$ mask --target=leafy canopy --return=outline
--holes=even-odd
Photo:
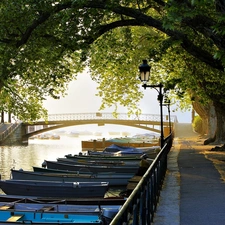
[[[110,1],[94,0],[61,0],[57,1],[51,0],[20,0],[16,1],[10,0],[1,0],[0,5],[0,18],[2,22],[0,26],[0,71],[1,75],[0,86],[2,93],[2,108],[7,111],[12,111],[13,102],[17,102],[15,112],[17,116],[26,114],[26,120],[33,109],[33,119],[43,116],[33,104],[41,104],[45,96],[49,95],[55,98],[61,93],[65,93],[68,82],[76,78],[76,74],[84,69],[88,65],[91,71],[93,79],[99,83],[99,94],[103,99],[101,109],[114,105],[120,104],[127,107],[132,113],[139,110],[137,102],[141,99],[140,86],[137,75],[137,68],[144,58],[148,59],[152,67],[152,83],[162,82],[167,90],[174,89],[171,93],[185,99],[185,94],[201,96],[203,102],[210,100],[217,101],[223,105],[225,100],[222,90],[224,86],[225,42],[224,14],[225,8],[223,1],[197,0],[170,0],[164,1],[160,0],[138,1],[128,0],[120,1],[114,0]],[[31,103],[21,110],[22,99]],[[43,108],[42,113],[47,115]],[[4,102],[6,95],[8,100]],[[21,93],[26,93],[26,97]]]

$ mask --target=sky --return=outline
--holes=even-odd
[[[47,109],[49,114],[80,113],[94,113],[99,112],[99,108],[101,104],[101,98],[96,96],[97,92],[97,84],[93,81],[88,73],[83,73],[78,75],[77,80],[71,82],[68,87],[67,96],[63,98],[62,97],[58,100],[51,99],[47,99],[44,103],[45,108]],[[143,114],[160,114],[160,110],[159,103],[157,99],[158,92],[155,90],[148,87],[145,91],[143,88],[144,97],[139,104]],[[179,122],[182,123],[191,123],[191,111],[183,112],[179,111],[173,112],[174,107],[171,105],[171,115],[176,115]],[[128,110],[122,107],[117,111],[120,113],[126,113]],[[168,111],[167,107],[163,107],[163,115],[168,115]],[[106,109],[101,113],[108,113],[113,111],[113,108]]]

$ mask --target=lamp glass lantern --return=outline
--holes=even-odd
[[[147,83],[149,81],[150,77],[150,72],[151,66],[148,65],[147,60],[143,60],[143,63],[139,66],[139,70],[140,74],[139,77],[140,79],[143,83]]]

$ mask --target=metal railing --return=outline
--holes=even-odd
[[[173,136],[172,134],[167,137],[165,141],[164,146],[144,175],[124,204],[121,209],[114,218],[109,225],[150,225],[153,221],[154,214],[156,210],[163,181],[166,173],[167,167],[167,155],[172,146]]]
[[[125,120],[134,120],[139,121],[137,120],[144,121],[160,121],[160,115],[156,114],[151,114],[129,115],[126,113],[118,113],[116,117],[115,117],[113,113],[68,113],[66,114],[49,114],[48,117],[48,121],[61,121],[80,120]],[[171,122],[175,122],[177,121],[177,117],[175,116],[171,116]],[[167,121],[168,119],[166,115],[163,118],[164,121]]]

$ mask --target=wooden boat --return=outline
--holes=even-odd
[[[118,155],[108,154],[100,153],[100,152],[97,154],[89,154],[87,155],[81,154],[76,155],[68,154],[64,156],[68,159],[78,159],[76,158],[82,159],[84,158],[97,159],[95,158],[100,159],[108,161],[117,161],[132,160],[130,161],[136,160],[140,160],[141,155],[143,155],[143,153],[134,155],[128,155],[124,156]]]
[[[146,147],[150,147],[158,145],[158,140],[153,142],[149,142],[146,140],[141,140],[137,141],[132,139],[127,138],[125,139],[118,138],[116,139],[112,139],[108,140],[102,139],[104,140],[94,140],[82,141],[81,144],[82,150],[85,151],[92,149],[95,150],[102,151],[106,148],[104,147],[108,147],[111,145],[116,143],[117,144],[121,146],[125,146],[137,148]]]
[[[33,196],[47,197],[70,198],[81,198],[83,197],[88,198],[101,197],[103,198],[108,189],[109,182],[69,182],[51,181],[29,180],[21,180],[11,179],[9,180],[0,180],[0,187],[4,193],[10,195]]]
[[[103,151],[88,151],[88,155],[97,155],[109,157],[111,156],[114,157],[123,157],[127,158],[134,157],[139,157],[144,154],[149,154],[152,155],[148,157],[151,157],[155,153],[159,152],[160,148],[159,146],[146,147],[138,148],[131,147],[127,146],[121,146],[116,144],[112,144],[104,149]]]
[[[48,168],[40,167],[33,166],[33,170],[34,172],[45,173],[62,173],[75,174],[79,174],[79,171],[71,171],[67,170],[53,169]],[[84,171],[83,175],[84,174],[89,174],[91,175],[95,173],[93,173]]]
[[[105,166],[99,165],[95,165],[91,164],[87,165],[83,164],[75,164],[61,163],[57,161],[51,161],[45,160],[45,161],[47,168],[54,169],[66,170],[73,171],[77,171],[81,172],[86,171],[94,173],[101,172],[108,172],[127,173],[136,173],[138,169],[139,166],[135,165],[136,166],[128,166],[130,167],[122,166],[109,166],[103,165]]]
[[[34,172],[43,173],[61,173],[65,174],[64,173],[70,174],[87,175],[93,176],[100,175],[111,175],[116,173],[117,174],[119,173],[115,172],[98,172],[94,173],[92,172],[84,171],[78,172],[80,171],[74,171],[64,170],[54,169],[39,167],[33,166],[33,170]],[[124,174],[134,174],[129,172],[130,173],[121,173]]]
[[[80,213],[61,212],[35,211],[13,210],[15,211],[7,210],[0,210],[0,224],[25,224],[29,223],[30,224],[47,225],[51,224],[52,225],[65,225],[63,224],[87,225],[91,224],[92,225],[102,225],[102,220],[100,217],[98,212],[94,213]]]
[[[117,201],[105,202],[105,205],[98,202],[100,201],[91,202],[95,204],[83,204],[83,201],[76,204],[69,204],[71,203],[61,201],[48,203],[49,202],[42,202],[24,198],[8,197],[7,195],[4,197],[0,196],[0,224],[8,223],[12,222],[14,224],[28,223],[41,224],[77,224],[103,224],[108,225],[114,217],[116,213],[120,210],[121,206],[124,204],[125,200],[121,201]],[[82,217],[86,217],[82,220],[81,219]],[[101,222],[99,223],[99,219]],[[42,215],[39,214],[42,213]],[[95,218],[95,220],[92,219]]]
[[[122,197],[117,196],[100,198],[60,198],[44,197],[32,196],[10,195],[0,194],[0,205],[1,203],[10,204],[15,202],[18,203],[29,203],[48,204],[57,204],[64,205],[62,204],[69,205],[85,205],[97,205],[101,207],[105,205],[123,205],[127,199]]]
[[[91,175],[102,174],[106,175],[114,173],[115,172],[101,172],[95,173],[87,171],[80,171],[82,172],[76,171],[62,170],[56,169],[52,169],[48,168],[40,167],[33,166],[33,170],[34,172],[45,173],[62,173],[77,174]]]
[[[91,175],[81,174],[60,173],[43,173],[30,171],[16,170],[12,169],[11,172],[11,177],[12,179],[21,180],[32,180],[51,181],[72,182],[108,182],[109,186],[122,186],[127,185],[129,179],[133,177],[135,175],[131,173],[127,174],[120,173],[100,174]]]
[[[44,212],[45,211],[58,212],[62,212],[81,213],[85,213],[83,212],[90,213],[97,212],[101,213],[101,210],[108,207],[108,208],[111,206],[111,208],[118,208],[118,205],[104,205],[101,206],[96,203],[96,205],[82,205],[82,207],[78,204],[66,204],[46,203],[25,203],[17,201],[15,202],[0,202],[0,211],[2,210],[21,211],[40,211]]]
[[[117,160],[111,160],[111,161],[107,159],[105,160],[100,157],[97,159],[98,158],[82,157],[76,157],[78,158],[72,157],[74,158],[57,158],[57,161],[60,162],[70,164],[78,164],[93,165],[111,166],[132,166],[139,165],[140,163],[140,158],[136,159],[128,160],[121,160],[123,161]]]

